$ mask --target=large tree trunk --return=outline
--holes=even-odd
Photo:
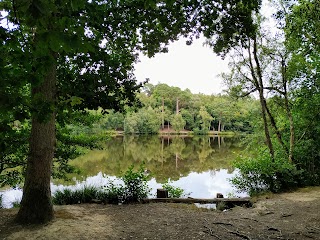
[[[55,110],[56,74],[56,66],[53,62],[48,68],[48,71],[43,82],[37,86],[32,86],[32,96],[37,99],[41,98],[44,103],[49,104],[52,108],[45,113],[41,112],[33,115],[30,142],[30,154],[28,159],[24,186],[23,191],[23,196],[20,209],[16,218],[17,222],[26,224],[35,223],[45,223],[53,219],[53,207],[51,197],[50,181],[52,169],[52,164],[56,139],[55,134]]]

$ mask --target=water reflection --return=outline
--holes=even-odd
[[[83,156],[82,156],[70,163],[80,170],[80,174],[72,176],[79,180],[83,180],[89,176],[93,176],[100,172],[110,175],[119,176],[127,170],[133,164],[138,167],[142,162],[145,162],[145,166],[151,173],[157,182],[163,183],[169,178],[173,180],[178,180],[182,177],[187,176],[192,172],[200,173],[211,170],[223,169],[227,169],[230,174],[233,170],[230,164],[240,150],[238,138],[225,138],[216,136],[182,137],[178,137],[166,136],[162,137],[156,136],[126,136],[113,138],[106,142],[105,150],[94,150]]]
[[[230,164],[240,150],[239,142],[239,138],[226,138],[215,136],[181,137],[163,136],[165,137],[153,136],[128,136],[113,138],[106,142],[105,150],[94,150],[85,155],[74,160],[70,163],[80,170],[79,174],[70,175],[71,181],[66,182],[62,180],[54,180],[51,186],[52,192],[66,188],[80,188],[86,185],[105,186],[110,179],[113,180],[120,176],[133,164],[137,167],[143,162],[145,162],[145,166],[151,173],[152,179],[147,183],[152,190],[151,196],[155,196],[156,188],[161,188],[161,184],[170,179],[173,186],[181,187],[194,198],[214,198],[218,192],[226,195],[235,191],[228,181],[235,173]],[[12,202],[19,201],[22,195],[21,190],[11,190],[5,192],[3,196],[4,204],[7,207],[12,206]]]

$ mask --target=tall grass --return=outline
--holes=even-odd
[[[85,186],[81,189],[72,190],[67,188],[63,190],[55,192],[53,196],[53,203],[57,205],[64,205],[82,203],[88,203],[95,199],[103,202],[112,203],[122,203],[139,202],[143,198],[147,197],[150,190],[147,185],[148,178],[145,174],[143,165],[141,165],[139,169],[135,172],[132,165],[121,178],[124,184],[116,184],[112,182],[102,188],[94,186]]]
[[[103,196],[103,195],[100,188],[93,186],[85,186],[81,189],[72,190],[67,188],[60,191],[60,190],[54,193],[52,201],[53,201],[53,204],[60,205],[66,205],[82,203],[88,203],[92,201],[94,199],[99,199],[99,197]]]

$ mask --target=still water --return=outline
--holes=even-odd
[[[169,180],[171,185],[183,188],[186,193],[190,193],[189,197],[200,198],[214,198],[218,192],[226,196],[229,194],[235,194],[235,190],[227,180],[234,176],[235,172],[230,163],[235,159],[238,153],[242,150],[239,138],[231,137],[207,136],[186,137],[176,136],[125,136],[111,138],[106,143],[103,150],[93,150],[82,156],[70,162],[74,166],[79,169],[79,173],[69,176],[72,180],[67,182],[60,180],[54,180],[51,187],[53,192],[60,190],[66,187],[71,188],[79,188],[85,185],[105,186],[109,180],[113,180],[122,175],[132,164],[138,168],[143,162],[146,172],[150,173],[151,179],[148,183],[152,190],[151,194],[154,195],[157,188],[161,188],[161,184]],[[11,201],[17,201],[21,196],[21,191],[16,190],[6,194],[4,200],[9,206]]]

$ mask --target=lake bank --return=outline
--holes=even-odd
[[[300,189],[296,192],[271,195],[259,197],[252,208],[245,208],[237,207],[231,210],[224,212],[195,208],[193,204],[174,204],[154,203],[150,204],[114,205],[91,204],[60,206],[55,206],[55,219],[48,224],[40,226],[22,226],[11,223],[18,209],[0,210],[0,239],[12,240],[17,239],[48,239],[52,240],[59,239],[71,240],[76,239],[170,239],[174,240],[187,239],[320,239],[320,233],[320,187]]]

